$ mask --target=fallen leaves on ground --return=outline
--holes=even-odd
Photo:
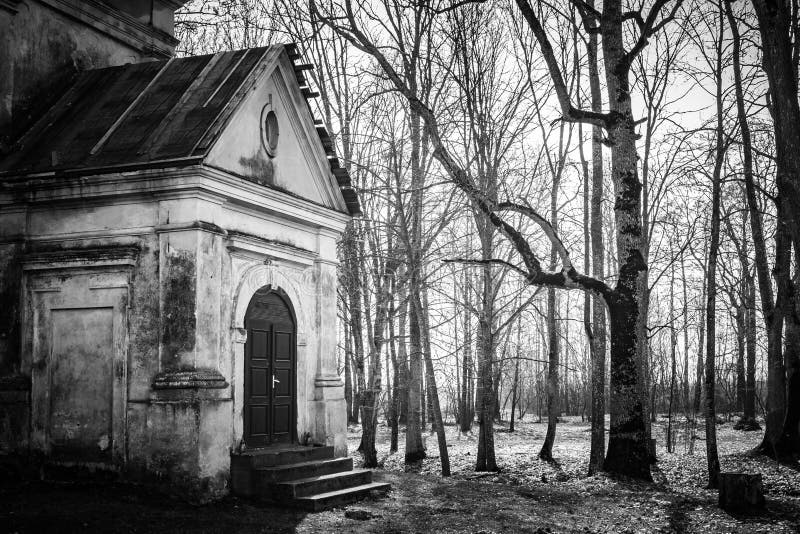
[[[593,532],[800,532],[800,473],[796,467],[783,465],[749,452],[761,441],[762,431],[746,432],[734,430],[732,421],[717,426],[719,452],[722,471],[761,473],[768,507],[760,516],[732,515],[717,507],[718,491],[706,489],[707,475],[705,435],[702,422],[698,425],[694,448],[690,452],[690,428],[685,420],[675,424],[672,453],[665,450],[666,421],[662,420],[653,423],[652,435],[656,437],[658,462],[653,468],[654,484],[618,480],[602,474],[587,477],[589,452],[589,423],[571,416],[558,425],[552,463],[540,460],[538,454],[544,439],[547,424],[530,421],[518,422],[514,433],[497,425],[494,436],[498,473],[475,472],[477,433],[462,435],[455,426],[446,426],[448,448],[452,477],[445,483],[472,482],[482,485],[485,499],[492,499],[507,489],[511,489],[519,500],[521,509],[532,503],[541,508],[557,506],[564,519],[549,528]],[[389,428],[380,425],[376,445],[382,469],[389,473],[403,473],[408,471],[404,463],[404,435],[401,431],[398,453],[389,454]],[[438,477],[441,467],[436,435],[426,433],[428,457],[415,465],[410,471],[432,477]],[[356,451],[360,440],[360,428],[351,426],[348,439],[349,451]],[[573,500],[575,505],[564,505]]]

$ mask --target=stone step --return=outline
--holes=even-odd
[[[269,485],[281,482],[303,479],[324,475],[349,471],[353,469],[353,459],[348,457],[346,458],[339,458],[273,466],[271,467],[263,467],[253,470],[253,474],[257,479],[260,487],[264,492],[269,491]]]
[[[372,482],[372,472],[368,470],[358,469],[352,471],[348,471],[277,483],[270,487],[273,496],[280,500],[303,497],[369,484]]]
[[[324,510],[333,507],[354,502],[362,499],[374,492],[383,495],[390,489],[390,484],[377,482],[376,482],[333,491],[298,498],[293,501],[294,506],[313,512]]]
[[[256,468],[298,463],[319,460],[334,459],[334,450],[333,446],[313,447],[295,446],[281,449],[271,448],[259,449],[255,449],[232,455],[232,465],[236,468]]]

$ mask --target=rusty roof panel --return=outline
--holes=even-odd
[[[88,161],[91,166],[101,166],[118,162],[127,158],[130,161],[148,161],[147,154],[137,154],[140,147],[152,131],[158,127],[170,111],[179,101],[188,87],[211,58],[211,56],[199,56],[171,62],[165,65],[161,74],[143,95],[98,153],[90,157]]]
[[[241,51],[221,53],[206,66],[208,70],[193,90],[187,92],[184,101],[179,103],[180,108],[174,110],[174,114],[163,122],[160,130],[153,133],[152,137],[142,149],[147,151],[151,159],[158,159],[188,156],[220,109],[212,106],[203,106],[215,92],[221,92],[221,86],[230,72],[238,64],[245,52]]]

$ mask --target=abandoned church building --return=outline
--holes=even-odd
[[[370,472],[355,472],[347,455],[344,391],[337,369],[337,240],[360,205],[323,125],[314,119],[307,98],[312,97],[296,47],[280,45],[185,58],[172,57],[177,43],[173,35],[173,12],[185,2],[170,0],[140,1],[0,0],[0,403],[0,455],[31,461],[117,471],[120,476],[166,484],[206,500],[232,491],[252,495],[270,484],[343,475],[326,486],[290,487],[294,497],[375,490]]]

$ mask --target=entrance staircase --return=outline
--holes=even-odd
[[[255,449],[231,455],[231,477],[233,494],[257,499],[267,503],[289,506],[311,511],[317,511],[357,501],[371,494],[385,495],[391,484],[372,481],[372,471],[364,469],[354,469],[352,458],[334,458],[333,447],[286,446],[279,448]]]

